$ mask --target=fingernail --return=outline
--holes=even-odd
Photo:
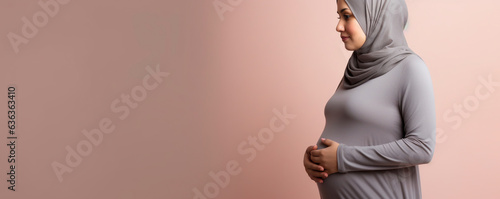
[[[321,138],[321,140],[325,140],[325,138]]]

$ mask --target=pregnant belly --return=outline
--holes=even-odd
[[[404,168],[387,170],[365,171],[342,173],[335,173],[330,175],[321,183],[317,183],[321,199],[333,199],[356,198],[421,198],[420,191],[420,186],[418,172],[418,165]]]
[[[395,170],[384,170],[382,171],[366,171],[360,172],[338,173],[332,174],[321,183],[317,183],[320,195],[322,199],[352,198],[403,198],[401,194],[401,184],[399,179]]]

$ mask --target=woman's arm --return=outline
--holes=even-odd
[[[435,145],[436,124],[436,120],[434,96],[431,78],[428,70],[423,60],[420,64],[415,64],[404,66],[403,78],[401,79],[402,85],[401,93],[399,94],[400,100],[400,111],[402,114],[405,135],[402,139],[392,142],[384,144],[372,146],[351,146],[340,144],[337,151],[338,161],[338,171],[342,173],[353,171],[393,169],[429,163],[433,157]]]
[[[332,145],[324,149],[325,151],[316,150],[311,152],[311,159],[323,166],[327,170],[331,171],[333,167],[324,166],[324,164],[331,166],[333,161],[337,162],[337,170],[328,173],[338,172],[343,173],[354,171],[379,170],[394,169],[428,163],[430,162],[434,153],[435,142],[436,124],[434,97],[432,84],[429,72],[423,60],[421,64],[416,64],[405,66],[404,72],[401,81],[401,87],[399,95],[399,105],[403,120],[405,136],[399,140],[385,144],[370,146],[350,146],[340,143],[337,148]],[[326,151],[337,153],[335,155],[329,154],[330,159],[327,158]],[[337,160],[332,160],[333,156]]]

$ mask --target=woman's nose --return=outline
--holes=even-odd
[[[340,22],[342,21],[339,21],[336,27],[336,31],[339,32],[343,32],[344,30],[344,25]]]

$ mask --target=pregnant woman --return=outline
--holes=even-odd
[[[317,143],[307,148],[304,157],[305,169],[310,178],[316,182],[322,199],[348,198],[353,199],[382,198],[387,199],[422,198],[418,165],[429,163],[433,157],[435,144],[436,121],[433,89],[430,74],[424,61],[408,47],[403,31],[407,22],[408,10],[404,0],[337,0],[337,11],[340,17],[336,30],[339,32],[346,49],[354,52],[348,61],[343,78],[332,97],[325,106],[326,126]]]

